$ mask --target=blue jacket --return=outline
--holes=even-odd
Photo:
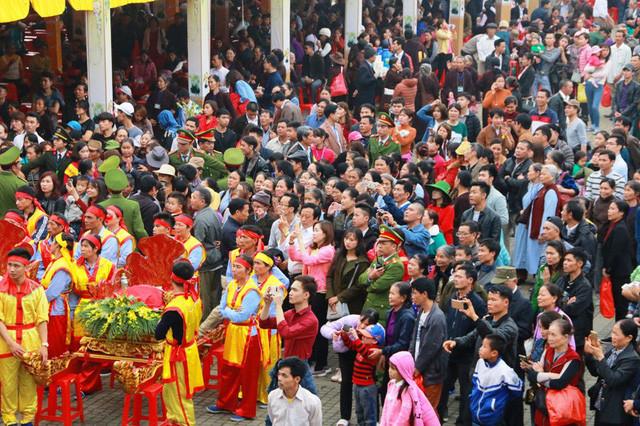
[[[389,357],[397,352],[408,350],[411,341],[413,328],[416,321],[416,315],[412,307],[402,308],[396,313],[396,318],[393,333],[392,335],[387,334],[387,342],[382,349],[382,354],[388,359]],[[391,314],[391,310],[389,310],[387,316],[387,320],[386,324],[388,325]]]
[[[495,363],[490,363],[482,359],[478,359],[472,380],[472,389],[470,397],[470,404],[472,419],[473,423],[483,426],[493,426],[501,423],[503,419],[503,415],[505,407],[510,399],[522,398],[523,388],[523,382],[516,374],[514,370],[507,365],[500,357]]]
[[[404,233],[405,240],[404,241],[404,247],[408,257],[410,258],[417,254],[427,254],[428,252],[431,237],[429,232],[421,223],[411,229],[409,229],[407,225],[402,225],[399,227]]]

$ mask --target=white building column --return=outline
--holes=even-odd
[[[188,50],[188,79],[190,98],[197,102],[202,102],[208,89],[206,89],[210,68],[210,14],[211,0],[188,0],[187,4]]]
[[[283,52],[284,58],[283,63],[287,73],[287,81],[289,80],[290,60],[290,52],[291,4],[290,0],[271,0],[270,5],[271,27],[271,49],[279,49]]]
[[[349,49],[351,45],[357,45],[357,37],[360,35],[362,23],[362,16],[363,0],[345,0],[345,50],[344,54],[345,58],[348,58]]]
[[[105,111],[112,112],[113,95],[112,72],[111,38],[110,15],[109,0],[94,0],[93,5],[94,9],[85,13],[85,20],[87,63],[90,111],[90,115],[95,115]]]
[[[403,0],[403,30],[409,25],[415,34],[417,29],[418,9],[418,0]]]

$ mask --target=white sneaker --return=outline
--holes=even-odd
[[[345,419],[340,419],[336,424],[336,426],[349,426],[349,421]]]
[[[341,370],[338,368],[335,373],[330,379],[332,382],[341,383],[342,379],[341,374]]]

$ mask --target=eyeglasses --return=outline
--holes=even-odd
[[[471,233],[463,232],[458,232],[457,231],[456,236],[461,237],[466,237],[471,235]]]

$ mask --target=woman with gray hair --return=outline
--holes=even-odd
[[[551,216],[560,216],[560,197],[555,184],[560,172],[555,165],[547,164],[542,166],[539,176],[539,183],[541,187],[533,199],[530,205],[530,212],[528,220],[528,236],[526,248],[526,268],[529,274],[535,274],[539,266],[539,261],[544,249],[545,245],[540,239],[543,224],[546,219]]]
[[[429,277],[433,279],[436,285],[437,293],[439,298],[444,288],[449,281],[450,280],[455,260],[455,247],[452,245],[445,245],[439,247],[436,252],[435,259],[435,266],[429,276]]]
[[[427,63],[422,63],[420,66],[418,76],[418,97],[416,100],[416,108],[429,104],[438,98],[440,89],[438,80],[432,70],[431,64]]]

